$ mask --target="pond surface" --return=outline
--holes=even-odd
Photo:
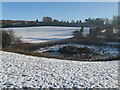
[[[58,26],[37,26],[35,27],[24,27],[10,28],[5,28],[5,30],[12,30],[14,31],[16,36],[22,38],[20,39],[24,42],[34,43],[41,42],[45,42],[49,41],[58,40],[69,38],[73,37],[72,36],[72,32],[76,30],[80,30],[81,27],[64,27],[60,26],[62,27]]]

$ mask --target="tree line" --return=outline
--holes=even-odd
[[[15,20],[1,20],[3,29],[5,27],[20,27],[35,26],[69,26],[73,27],[71,26],[79,27],[83,26],[86,27],[95,26],[99,26],[103,27],[106,26],[104,25],[109,26],[107,25],[112,26],[116,28],[120,28],[120,16],[114,16],[112,20],[105,18],[91,18],[85,19],[85,20],[84,22],[80,20],[64,21],[65,20],[59,21],[61,20],[51,19],[49,22],[49,19],[44,22],[44,20],[40,21],[37,19],[34,21],[29,21]]]
[[[88,38],[93,40],[97,39],[95,40],[99,39],[99,40],[114,41],[119,41],[120,43],[120,37],[119,39],[120,35],[120,16],[114,16],[112,20],[106,19],[102,19],[104,20],[104,24],[102,24],[103,22],[99,19],[90,19],[90,18],[85,20],[88,22],[86,23],[89,27],[90,26],[89,34],[88,34],[87,38]],[[73,32],[73,35],[76,40],[78,40],[85,39],[86,37],[83,36],[84,26],[82,26],[80,30],[77,30]],[[95,22],[96,21],[95,25],[93,22]],[[113,32],[116,31],[118,32]]]

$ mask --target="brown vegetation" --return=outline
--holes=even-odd
[[[97,44],[100,45],[100,41],[99,44],[98,44],[97,40],[93,41],[88,40],[84,39],[83,39],[76,41],[73,39],[72,38],[63,40],[56,41],[52,41],[43,43],[23,43],[18,39],[12,35],[14,35],[15,34],[11,34],[6,31],[3,31],[2,39],[3,45],[4,43],[2,50],[10,52],[13,52],[22,54],[36,56],[40,57],[53,58],[61,59],[66,60],[66,59],[69,60],[85,61],[89,61],[91,57],[87,56],[80,56],[80,58],[79,58],[76,56],[66,56],[68,57],[60,56],[53,55],[46,53],[42,53],[32,52],[40,48],[44,48],[50,46],[61,44],[65,44],[78,43],[83,43],[81,42],[88,44],[89,44],[89,42],[94,45],[96,41],[96,46]],[[65,47],[61,49],[62,51],[68,53],[66,52],[73,53],[81,53],[82,50],[82,53],[90,53],[92,52],[88,49],[90,48],[80,48],[72,46],[67,46],[69,47]],[[114,57],[109,59],[95,60],[91,60],[94,61],[100,61],[115,60],[120,60],[120,56],[116,57]],[[75,50],[78,52],[73,52]],[[86,58],[88,59],[85,59]]]
[[[58,50],[58,51],[62,53],[69,54],[78,54],[87,53],[85,54],[89,53],[93,53],[92,52],[88,47],[84,47],[70,46],[65,46],[61,48]]]

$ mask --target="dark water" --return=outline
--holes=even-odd
[[[64,54],[60,54],[62,53],[56,51],[50,52],[46,51],[45,53],[52,54],[53,55],[62,56]]]
[[[106,44],[111,45],[120,45],[120,42],[105,42]]]

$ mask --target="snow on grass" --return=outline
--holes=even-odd
[[[91,62],[73,61],[62,60],[56,59],[52,59],[40,57],[36,57],[24,55],[13,53],[8,52],[0,51],[1,56],[2,54],[3,67],[0,68],[1,72],[0,73],[0,88],[9,87],[23,88],[23,87],[42,88],[46,87],[47,88],[53,87],[53,88],[57,87],[58,88],[66,87],[71,88],[71,87],[84,88],[94,88],[92,87],[99,88],[118,88],[118,61],[97,62]]]
[[[34,43],[39,42],[44,42],[52,40],[58,40],[72,37],[72,32],[76,30],[78,30],[81,28],[79,27],[64,27],[50,26],[41,26],[37,27],[27,27],[13,28],[4,28],[7,30],[13,30],[18,37],[22,37],[20,38],[25,42],[30,42]]]
[[[103,57],[103,59],[107,58],[105,59],[115,57],[119,55],[119,51],[118,48],[109,47],[105,46],[98,46],[90,45],[76,44],[64,44],[60,45],[57,45],[51,46],[44,48],[40,48],[34,51],[35,52],[42,53],[40,52],[52,51],[47,53],[57,55],[64,55],[62,54],[58,51],[58,50],[63,47],[66,46],[72,46],[83,47],[87,47],[93,52],[97,54],[97,56],[96,54],[96,59],[101,58],[102,59]],[[95,57],[93,58],[94,60],[95,58]],[[88,54],[91,55],[93,54]]]

